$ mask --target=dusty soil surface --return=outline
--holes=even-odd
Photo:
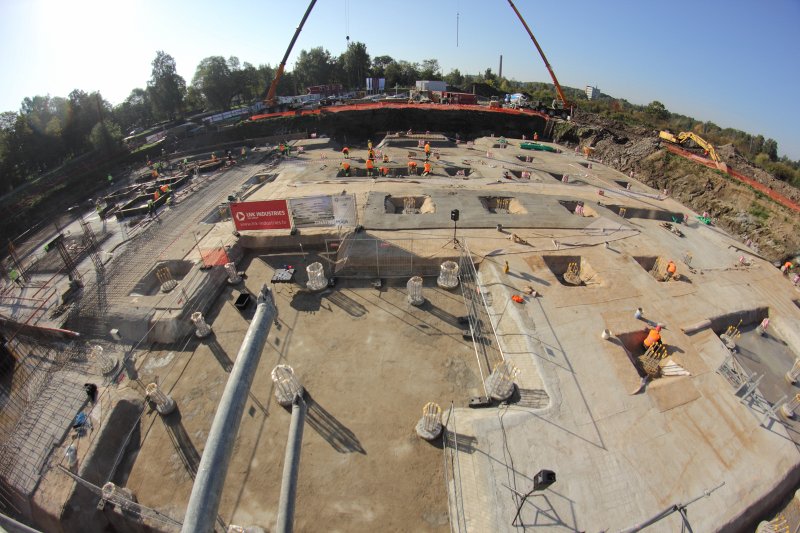
[[[593,157],[624,173],[633,172],[636,179],[659,190],[669,189],[670,195],[697,212],[708,212],[715,223],[744,242],[752,241],[751,247],[773,263],[800,255],[800,215],[770,200],[760,193],[721,172],[707,168],[672,154],[660,147],[657,131],[638,126],[631,126],[589,113],[580,113],[572,123],[560,122],[554,127],[553,141],[570,146],[580,145],[595,147]],[[751,164],[730,145],[717,147],[718,154],[732,168],[795,201],[800,201],[800,190],[778,179]]]
[[[237,439],[223,494],[220,515],[226,523],[274,528],[290,414],[274,401],[270,372],[277,363],[291,364],[309,393],[300,467],[295,520],[295,531],[449,531],[441,445],[417,438],[414,429],[426,402],[435,401],[445,410],[453,400],[458,407],[480,392],[480,380],[472,344],[462,339],[456,317],[466,313],[461,293],[438,290],[432,280],[425,280],[426,304],[418,308],[407,303],[405,284],[376,290],[365,281],[340,280],[335,289],[317,295],[280,285],[276,287],[281,326],[271,329],[254,381]],[[227,289],[208,317],[215,337],[197,345],[193,352],[153,352],[140,368],[142,382],[158,379],[176,400],[179,411],[161,420],[152,412],[144,422],[142,442],[126,484],[137,493],[140,502],[182,520],[193,479],[222,390],[248,322],[226,299],[232,289]],[[284,263],[305,268],[301,256],[244,260],[247,288],[253,293],[272,276],[274,266]]]

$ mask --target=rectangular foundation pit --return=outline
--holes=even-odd
[[[496,196],[478,196],[479,200],[486,211],[491,214],[508,214],[513,215],[525,214],[529,213],[519,200],[514,197]]]
[[[569,287],[580,287],[590,285],[598,285],[602,282],[599,277],[590,265],[587,260],[580,256],[554,255],[546,255],[541,257],[548,268],[562,285]]]
[[[403,214],[407,215],[426,214],[431,214],[435,212],[435,205],[429,196],[411,196],[395,197],[387,195],[384,201],[385,209],[387,214]]]
[[[581,201],[581,202],[573,200],[559,200],[559,204],[562,205],[565,209],[571,213],[580,215],[586,217],[597,217],[598,215],[596,211],[592,207]],[[579,204],[582,204],[582,210],[575,212]]]
[[[619,208],[625,208],[625,218],[649,219],[677,223],[683,221],[684,217],[683,213],[654,209],[649,209],[637,208],[620,205],[609,204],[605,206],[614,212],[619,212]]]

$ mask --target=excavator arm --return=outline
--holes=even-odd
[[[560,101],[564,108],[564,109],[568,109],[570,105],[566,98],[554,72],[538,42],[522,16],[514,4],[512,0],[508,0],[508,2],[523,25],[537,49],[552,79]]]
[[[275,77],[270,86],[265,101],[270,106],[274,105],[277,87],[278,84],[283,75],[286,63],[296,41],[307,19],[317,0],[312,0],[309,5],[302,19],[293,36],[282,60],[276,71]]]
[[[713,145],[693,132],[680,132],[677,136],[667,131],[660,131],[658,136],[662,139],[675,144],[684,144],[686,141],[691,140],[706,152],[707,152],[710,158],[717,163],[722,163]]]
[[[720,159],[715,150],[712,144],[692,132],[682,132],[678,134],[677,138],[680,143],[684,143],[685,141],[690,139],[703,149],[715,162],[720,162]]]

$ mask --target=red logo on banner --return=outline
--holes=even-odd
[[[262,201],[230,203],[231,214],[237,231],[281,229],[289,229],[291,226],[287,207],[286,200],[273,200],[269,201]]]

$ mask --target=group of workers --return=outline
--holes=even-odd
[[[376,153],[373,148],[372,141],[369,139],[366,166],[367,177],[388,176],[390,170],[385,164],[389,163],[390,159],[387,153],[382,153],[382,161],[384,164],[377,169],[377,175],[375,171]],[[350,159],[350,150],[348,146],[344,146],[342,152],[344,160],[340,166],[342,176],[346,177],[350,177],[351,173],[351,166],[348,160]],[[432,172],[432,166],[429,160],[431,151],[430,143],[426,142],[424,146],[425,156],[425,161],[423,165],[422,176],[429,176]],[[416,161],[410,160],[407,164],[408,171],[408,175],[417,175],[417,169],[418,165]]]

